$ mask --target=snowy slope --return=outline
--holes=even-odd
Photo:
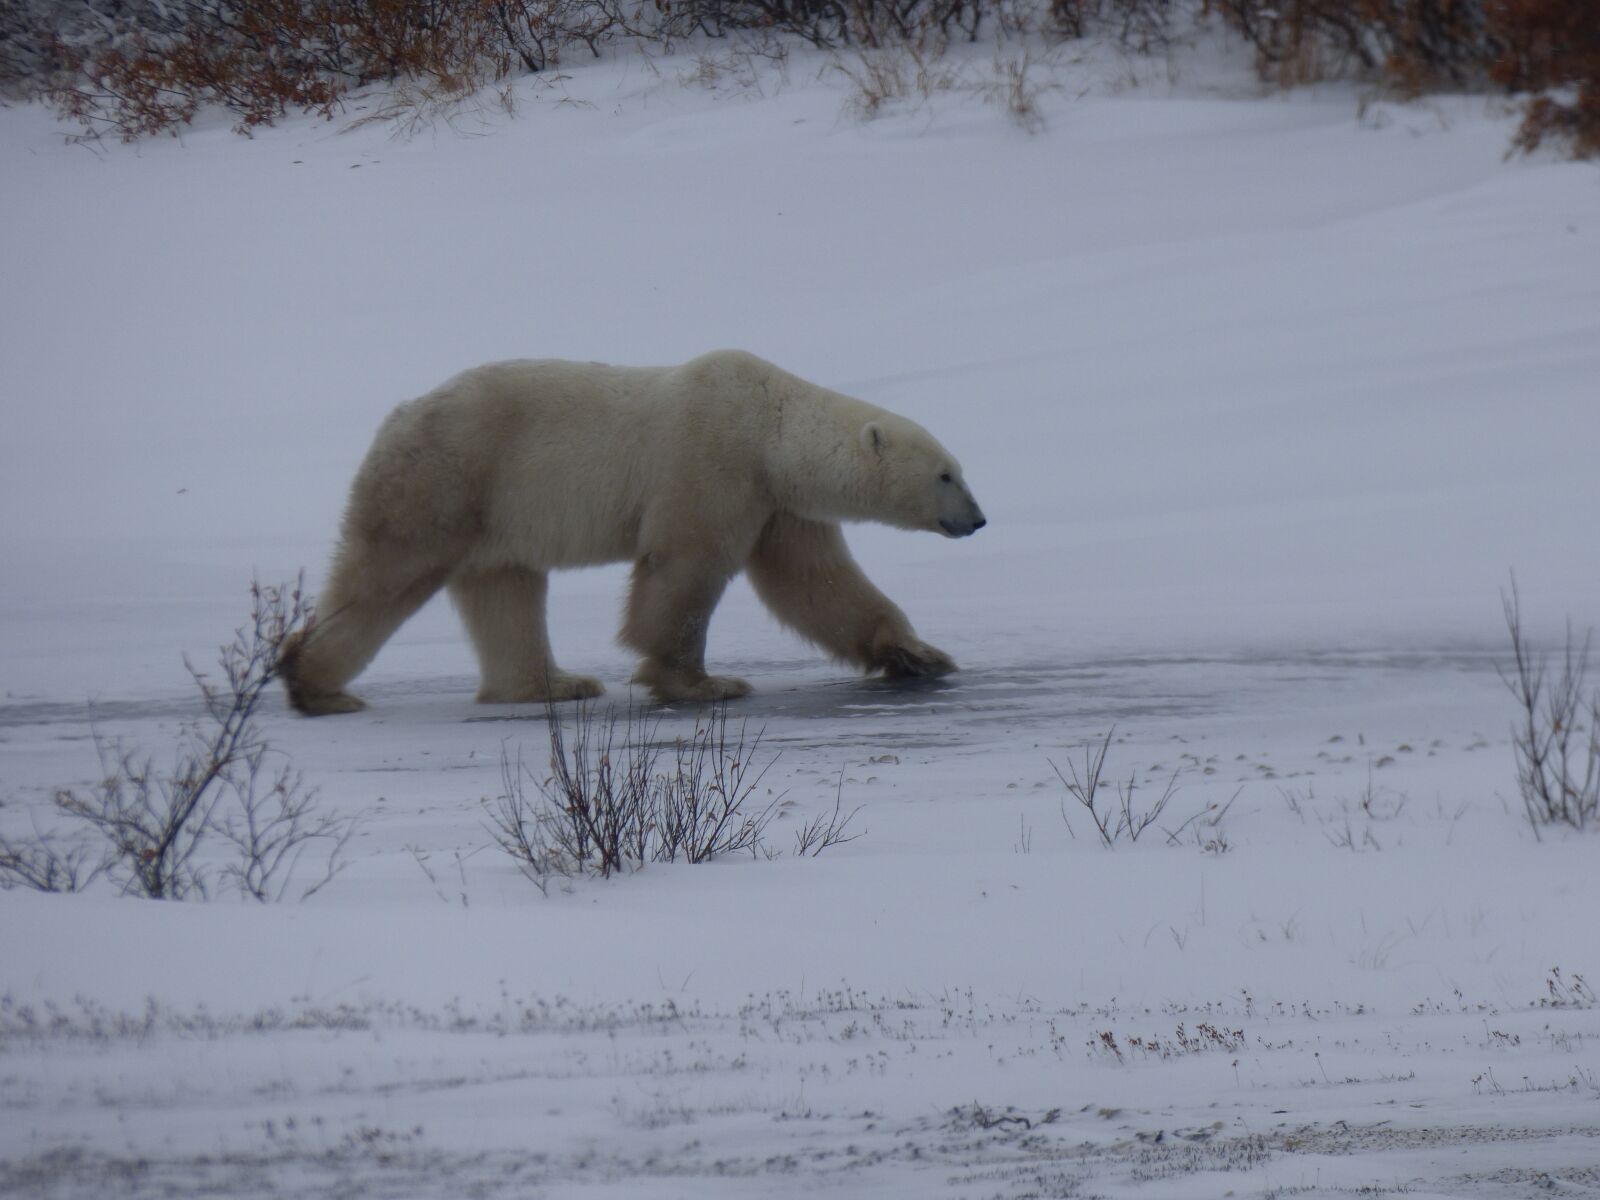
[[[1256,98],[1235,63],[1195,60],[1180,83],[1118,88],[1089,66],[1065,64],[1034,136],[971,96],[944,96],[864,125],[845,113],[848,85],[820,59],[796,58],[753,90],[688,85],[694,59],[604,62],[521,87],[518,120],[469,113],[412,137],[296,120],[243,141],[218,124],[138,147],[67,147],[43,111],[0,111],[0,354],[9,372],[0,460],[0,831],[51,822],[53,790],[94,781],[92,729],[162,755],[194,702],[181,655],[205,661],[243,616],[248,579],[321,578],[348,478],[383,412],[468,364],[520,355],[666,363],[729,344],[921,420],[958,453],[992,524],[961,543],[865,527],[850,534],[863,565],[965,669],[944,688],[902,693],[854,682],[778,628],[740,584],[717,612],[710,659],[749,678],[784,811],[773,844],[842,794],[863,836],[818,858],[663,867],[541,894],[492,846],[480,801],[499,792],[501,752],[545,755],[542,713],[472,706],[472,657],[446,605],[430,605],[359,680],[368,713],[311,723],[271,706],[266,729],[336,812],[362,815],[349,869],[307,905],[149,904],[104,895],[0,894],[0,1192],[22,1195],[690,1196],[1334,1195],[1357,1187],[1442,1196],[1584,1194],[1600,1186],[1600,1007],[1593,837],[1533,837],[1515,795],[1498,594],[1514,568],[1536,635],[1600,615],[1594,516],[1600,509],[1600,176],[1591,165],[1504,158],[1509,120],[1475,99],[1359,109],[1346,89]],[[1206,850],[1192,833],[1104,850],[1052,771],[1115,724],[1112,768],[1152,796],[1178,771],[1170,826],[1234,799]],[[560,658],[625,697],[629,661],[613,641],[623,568],[557,577],[550,620]]]

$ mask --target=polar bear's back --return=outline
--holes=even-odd
[[[726,387],[705,387],[704,372],[728,367],[726,362],[711,357],[675,367],[623,367],[558,360],[509,360],[464,371],[422,397],[399,406],[382,425],[358,476],[346,520],[348,535],[471,544],[473,560],[533,562],[551,568],[615,561],[633,556],[646,506],[669,492],[697,456],[710,454],[723,464],[760,455],[749,439],[760,422],[728,410]]]

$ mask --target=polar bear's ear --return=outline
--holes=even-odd
[[[869,422],[862,428],[860,437],[863,448],[874,454],[881,454],[888,443],[888,438],[886,432],[881,425],[876,422]]]

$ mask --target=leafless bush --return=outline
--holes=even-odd
[[[1134,54],[1160,54],[1183,32],[1214,16],[1254,48],[1261,77],[1286,87],[1334,75],[1356,75],[1412,95],[1434,88],[1495,87],[1528,98],[1514,147],[1529,151],[1548,138],[1567,142],[1578,156],[1600,153],[1600,26],[1592,0],[1213,0],[1197,5],[1168,0],[125,0],[11,0],[0,8],[0,94],[45,94],[91,137],[105,131],[128,140],[183,128],[204,105],[222,106],[243,133],[295,110],[333,116],[352,90],[376,83],[399,85],[383,107],[406,120],[410,101],[421,102],[423,120],[489,84],[558,64],[565,52],[581,47],[592,55],[619,41],[665,52],[686,41],[731,38],[771,45],[796,41],[852,53],[917,46],[927,51],[991,33],[1104,38]],[[880,68],[860,68],[858,75],[874,92],[895,81]]]
[[[833,67],[849,81],[851,90],[845,107],[850,114],[862,120],[870,120],[896,105],[925,103],[937,93],[957,90],[962,84],[960,70],[944,58],[945,47],[938,43],[907,42],[890,49],[862,49],[834,61]]]
[[[1207,6],[1254,48],[1261,77],[1284,87],[1328,77],[1353,75],[1388,84],[1406,96],[1432,89],[1494,86],[1528,98],[1514,148],[1530,151],[1548,137],[1566,141],[1578,157],[1600,153],[1600,27],[1593,0],[1208,0]]]
[[[1210,803],[1178,825],[1175,829],[1162,828],[1169,845],[1179,845],[1186,830],[1193,829],[1193,842],[1202,852],[1220,855],[1228,852],[1231,848],[1231,843],[1221,827],[1222,823],[1242,792],[1241,786],[1225,804]]]
[[[523,780],[533,777],[522,761],[520,747],[514,760],[502,746],[501,763],[502,790],[493,801],[484,801],[495,843],[516,861],[525,873],[546,893],[551,876],[570,874],[576,865],[569,856],[561,854],[559,833],[564,813],[550,807],[537,805],[527,795]]]
[[[126,140],[183,128],[205,105],[218,105],[235,116],[240,133],[271,123],[292,110],[332,117],[352,90],[373,83],[401,84],[401,92],[437,112],[492,82],[555,65],[566,48],[581,46],[594,55],[607,40],[624,39],[664,49],[690,37],[797,37],[820,47],[879,47],[932,39],[976,38],[987,13],[1004,8],[1007,0],[680,0],[640,4],[635,0],[150,0],[133,5],[126,22],[91,22],[79,36],[70,36],[59,7],[0,19],[0,70],[40,89],[91,137],[107,132]]]
[[[744,724],[730,730],[726,704],[718,704],[697,719],[690,733],[666,746],[658,737],[661,718],[632,707],[598,714],[587,704],[573,709],[570,741],[564,716],[552,706],[547,713],[550,750],[547,773],[535,773],[517,756],[502,751],[502,792],[487,807],[493,839],[545,890],[551,877],[595,874],[605,877],[652,863],[701,863],[732,853],[768,854],[763,834],[776,813],[778,797],[759,807],[752,800],[775,757],[759,765],[761,734],[750,737]],[[838,824],[831,845],[843,840]]]
[[[1377,69],[1383,58],[1364,0],[1291,0],[1286,4],[1269,3],[1264,0],[1213,0],[1215,11],[1253,47],[1260,76],[1285,88],[1355,71],[1368,73]]]
[[[1019,127],[1030,133],[1040,132],[1044,128],[1045,120],[1038,102],[1044,92],[1058,88],[1058,84],[1041,81],[1031,51],[1025,48],[1018,54],[995,53],[990,78],[980,83],[978,91],[989,102],[1003,109]]]
[[[887,106],[915,93],[906,65],[898,56],[862,53],[851,60],[837,60],[833,66],[850,81],[851,92],[846,108],[853,115],[862,120],[872,120]],[[930,93],[923,91],[924,99]]]
[[[116,744],[108,745],[96,739],[102,778],[87,794],[64,790],[57,793],[55,803],[63,813],[93,830],[109,846],[100,867],[122,892],[157,899],[181,900],[197,894],[203,897],[207,890],[204,872],[193,861],[212,822],[213,811],[222,796],[219,775],[197,745],[180,748],[172,775],[158,774],[150,758]],[[216,746],[216,753],[229,754],[225,747]]]
[[[625,736],[620,766],[615,741],[618,719],[614,708],[597,720],[589,706],[581,706],[574,715],[573,745],[568,753],[564,719],[552,706],[547,712],[550,743],[549,776],[539,781],[541,793],[562,818],[553,824],[553,836],[560,856],[578,870],[591,870],[604,876],[642,862],[651,824],[647,804],[658,750],[651,742],[645,716],[630,708],[626,713],[625,735],[633,732],[637,721],[639,737]]]
[[[237,852],[222,872],[224,878],[236,884],[242,894],[263,902],[284,900],[294,882],[298,867],[314,846],[318,850],[319,870],[316,880],[299,890],[298,899],[307,899],[328,884],[345,865],[344,850],[355,829],[352,820],[316,812],[317,792],[304,788],[302,775],[286,763],[270,774],[262,765],[267,749],[260,745],[241,761],[241,770],[230,773],[225,781],[235,803],[228,807],[214,827]]]
[[[628,6],[620,0],[165,0],[141,6],[134,27],[75,43],[56,37],[62,67],[42,82],[48,97],[91,136],[105,131],[126,140],[182,128],[207,104],[218,105],[235,115],[240,133],[271,123],[292,110],[333,116],[350,90],[376,82],[406,82],[408,94],[437,106],[515,73],[539,71],[556,61],[564,47],[581,44],[594,53]]]
[[[860,834],[845,835],[845,830],[860,810],[859,806],[847,814],[842,810],[843,772],[841,767],[834,805],[831,811],[819,814],[796,831],[796,847],[795,852],[798,857],[815,857],[828,848],[855,840]]]
[[[675,742],[673,772],[662,780],[657,861],[703,862],[728,853],[762,850],[762,833],[776,812],[776,797],[758,812],[745,809],[777,755],[755,770],[762,735],[759,731],[747,744],[745,723],[741,721],[736,738],[729,735],[726,703],[716,705],[707,717],[698,720],[690,737]]]
[[[1314,819],[1331,845],[1357,853],[1384,850],[1376,834],[1378,826],[1399,820],[1410,805],[1410,797],[1405,793],[1376,784],[1373,764],[1369,759],[1365,784],[1355,797],[1340,796],[1326,802],[1318,798],[1314,786],[1308,784],[1303,790],[1281,786],[1278,791],[1289,811],[1304,823]]]
[[[100,873],[100,865],[95,859],[94,847],[80,837],[62,837],[51,831],[36,830],[32,838],[22,842],[0,839],[0,889],[21,886],[44,892],[78,892]]]
[[[283,899],[303,856],[316,843],[324,850],[322,878],[301,893],[302,899],[319,889],[340,869],[351,822],[314,813],[316,794],[305,790],[300,775],[287,765],[272,769],[271,752],[254,719],[264,692],[273,679],[282,640],[304,625],[310,611],[299,588],[252,586],[252,617],[219,652],[220,681],[185,662],[203,700],[206,717],[183,727],[170,769],[158,770],[149,754],[95,738],[103,779],[85,792],[64,789],[55,795],[56,806],[80,831],[68,839],[45,835],[17,845],[0,839],[0,886],[24,885],[42,890],[74,890],[102,874],[123,893],[161,900],[208,896],[211,875],[201,846],[216,840],[231,844],[235,853],[220,874],[257,900]],[[94,866],[86,871],[93,844],[103,849]]]
[[[998,42],[991,60],[986,63],[970,57],[949,55],[949,45],[937,36],[896,43],[882,48],[861,48],[837,56],[831,66],[851,84],[845,111],[859,120],[871,120],[894,108],[916,109],[940,94],[971,95],[998,108],[1029,134],[1042,130],[1046,122],[1039,103],[1042,96],[1062,86],[1051,78],[1054,52],[1048,50],[1040,57],[1038,40],[1025,35],[1018,50]]]
[[[1496,82],[1513,92],[1530,95],[1514,146],[1521,151],[1533,151],[1547,139],[1565,142],[1576,157],[1600,156],[1600,26],[1593,4],[1584,0],[1505,0],[1494,9],[1503,49],[1490,70]]]
[[[1170,40],[1174,17],[1174,0],[1050,0],[1049,13],[1056,30],[1069,37],[1077,38],[1096,33],[1107,33],[1121,45],[1137,53],[1147,53],[1165,46]]]
[[[1513,577],[1509,592],[1501,595],[1512,651],[1512,664],[1499,670],[1520,711],[1511,731],[1518,785],[1528,819],[1537,837],[1545,826],[1563,825],[1582,831],[1600,821],[1600,689],[1585,695],[1591,635],[1578,642],[1568,621],[1562,652],[1553,675],[1547,657],[1530,647],[1523,629],[1518,592]]]
[[[768,85],[766,81],[769,75],[781,80],[787,78],[789,51],[785,43],[775,36],[742,38],[737,45],[699,54],[694,58],[692,66],[678,74],[680,82],[713,91],[725,91],[750,95],[766,95]]]
[[[1108,796],[1103,786],[1105,761],[1114,733],[1114,726],[1098,744],[1091,742],[1084,745],[1084,772],[1080,775],[1075,764],[1068,759],[1069,777],[1063,774],[1053,761],[1047,760],[1070,794],[1089,814],[1104,846],[1111,849],[1125,834],[1132,843],[1162,816],[1176,792],[1176,771],[1169,780],[1162,794],[1141,812],[1135,805],[1136,777],[1131,773],[1127,783],[1114,783],[1115,801]],[[1063,804],[1062,815],[1070,833],[1071,824]]]

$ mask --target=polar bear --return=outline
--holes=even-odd
[[[706,674],[704,654],[709,619],[728,582],[742,569],[778,619],[841,660],[891,676],[933,676],[955,669],[950,657],[919,639],[902,611],[866,579],[847,549],[839,522],[867,520],[959,538],[986,524],[955,459],[919,424],[811,383],[747,353],[719,350],[678,366],[634,368],[550,360],[514,360],[470,369],[389,415],[355,477],[328,582],[310,628],[286,642],[278,664],[293,707],[311,716],[354,711],[364,704],[345,690],[399,626],[441,587],[447,588],[468,629],[481,666],[480,703],[583,699],[603,692],[598,680],[559,669],[551,654],[544,617],[548,571],[630,559],[634,564],[620,641],[643,656],[634,678],[660,701],[714,701],[748,693],[745,680]]]

